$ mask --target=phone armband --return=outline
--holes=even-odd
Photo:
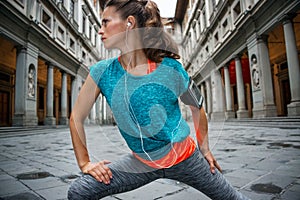
[[[200,109],[202,107],[203,101],[204,100],[199,89],[193,80],[190,77],[189,83],[188,90],[179,97],[184,104],[189,105],[196,107]]]

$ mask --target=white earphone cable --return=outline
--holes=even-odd
[[[127,105],[128,110],[129,114],[133,120],[136,125],[138,129],[140,138],[142,151],[144,152],[151,162],[155,164],[157,167],[162,168],[168,168],[172,167],[175,163],[178,157],[178,155],[173,145],[174,133],[176,129],[180,126],[182,118],[182,115],[176,127],[172,130],[171,137],[171,148],[175,155],[175,156],[170,165],[166,166],[162,166],[154,161],[153,160],[149,154],[146,151],[144,147],[143,135],[142,132],[141,127],[135,114],[132,106],[130,102],[128,94],[127,79],[128,79],[127,74],[129,72],[125,72],[124,82],[125,92],[124,96],[124,100]],[[128,42],[128,32],[129,24],[126,29],[125,38],[125,43],[126,47],[128,50],[129,53],[130,49]],[[130,58],[128,65],[126,66],[126,70],[127,70],[131,63],[133,55]]]

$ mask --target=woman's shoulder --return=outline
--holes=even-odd
[[[98,61],[98,62],[91,67],[91,68],[94,67],[99,67],[101,68],[110,66],[114,64],[117,59],[116,57],[112,58],[111,58]]]
[[[117,62],[114,61],[117,61],[117,58],[111,58],[107,59],[99,61],[92,66],[90,68],[90,72],[99,71],[103,72],[108,68],[112,66]]]
[[[100,77],[102,77],[102,74],[106,72],[105,71],[111,67],[116,63],[117,59],[118,58],[109,58],[111,59],[107,59],[99,61],[97,63],[90,67],[90,74],[91,76],[96,82],[99,81]]]
[[[178,71],[180,71],[184,70],[184,68],[182,64],[176,59],[168,57],[164,57],[163,62],[162,60],[162,64],[172,68]]]

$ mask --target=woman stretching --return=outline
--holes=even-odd
[[[157,5],[153,1],[131,0],[111,0],[106,3],[102,18],[102,26],[99,32],[106,49],[119,49],[121,53],[119,57],[101,61],[92,66],[89,74],[82,88],[72,111],[70,122],[70,127],[73,145],[77,161],[83,175],[73,182],[68,192],[68,199],[98,199],[115,194],[133,190],[160,178],[166,178],[176,180],[186,184],[200,191],[213,199],[231,200],[248,199],[233,188],[220,173],[221,169],[209,148],[208,141],[208,126],[205,112],[202,106],[201,97],[193,101],[191,97],[197,95],[197,90],[193,91],[192,82],[183,67],[176,59],[180,58],[176,44],[164,31]],[[84,122],[100,92],[104,95],[113,113],[120,132],[132,152],[116,162],[111,162],[104,160],[93,164],[90,160],[86,145]],[[181,115],[179,104],[180,98],[191,107],[197,142],[190,135],[190,128]]]

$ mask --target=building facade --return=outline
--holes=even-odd
[[[208,116],[213,119],[248,118],[259,118],[283,116],[300,117],[300,68],[299,63],[300,41],[300,1],[294,0],[178,0],[174,23],[174,37],[181,47],[182,62],[188,72],[196,82],[206,100],[205,105]]]
[[[0,2],[0,113],[0,126],[27,126],[68,124],[69,117],[72,107],[82,85],[89,71],[89,67],[98,61],[108,57],[115,56],[116,52],[109,51],[105,50],[101,43],[98,31],[101,25],[100,20],[101,9],[99,1],[92,0],[5,0]],[[104,98],[101,95],[97,100],[87,120],[87,123],[110,123],[113,118]]]
[[[196,82],[205,98],[205,108],[210,119],[254,118],[274,117],[279,116],[300,117],[300,71],[299,62],[300,40],[300,2],[296,0],[178,0],[174,18],[164,19],[166,24],[165,28],[179,44],[183,65]],[[67,124],[73,105],[89,71],[89,67],[98,61],[109,57],[116,56],[118,52],[105,50],[97,33],[100,27],[101,8],[105,1],[87,0],[2,0],[0,6],[0,126],[27,126]],[[100,96],[97,100],[88,118],[86,123],[113,123],[113,117],[104,97]]]

